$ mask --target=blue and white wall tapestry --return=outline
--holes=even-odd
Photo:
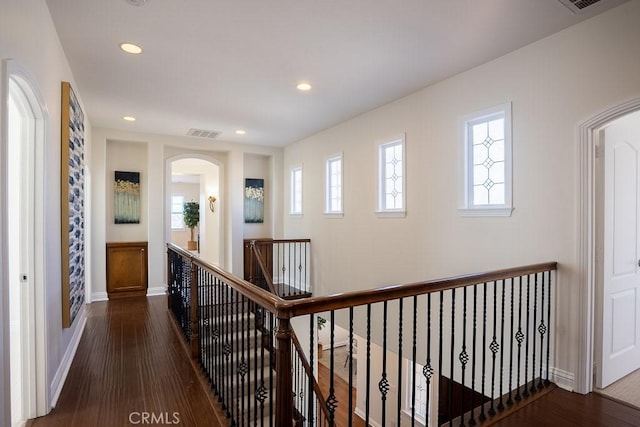
[[[84,304],[85,300],[85,196],[84,185],[85,181],[84,170],[85,166],[84,149],[84,115],[75,93],[68,82],[62,82],[61,165],[61,221],[62,267],[62,301],[63,327],[70,327]]]
[[[140,172],[131,172],[115,171],[114,196],[114,210],[115,224],[140,224]]]
[[[246,178],[245,183],[244,210],[244,215],[245,223],[264,223],[264,179],[258,179]]]

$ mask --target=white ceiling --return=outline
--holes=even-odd
[[[164,0],[148,0],[144,6],[132,6],[124,0],[46,0],[92,126],[184,136],[191,127],[222,132],[216,139],[234,142],[282,146],[295,141],[559,31],[622,1],[603,0],[590,11],[576,15],[556,0]],[[135,56],[122,53],[117,46],[126,41],[142,45],[144,54]],[[304,80],[314,84],[310,93],[297,92],[295,84]],[[136,123],[123,122],[122,115],[136,116]],[[235,129],[246,129],[247,135],[236,136]]]

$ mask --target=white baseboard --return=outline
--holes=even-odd
[[[366,420],[366,414],[363,410],[356,406],[354,413],[362,419],[363,421]],[[379,423],[371,419],[371,416],[369,419],[369,425],[373,426],[374,427],[382,427]]]
[[[50,392],[51,400],[50,407],[54,408],[56,405],[75,355],[86,324],[87,319],[86,308],[79,313],[79,317],[75,320],[79,322],[73,334],[54,377],[50,387]]]
[[[334,348],[342,347],[343,346],[347,346],[349,341],[347,340],[343,340],[345,341],[338,341],[334,343]],[[328,344],[322,344],[323,351],[324,350],[330,350],[331,346],[330,343]],[[356,349],[354,346],[354,353]]]
[[[570,372],[566,371],[554,367],[550,367],[550,381],[554,383],[559,387],[565,390],[570,391],[575,391],[575,381],[574,374]]]
[[[108,294],[105,292],[96,292],[91,294],[91,302],[107,301],[108,299]]]
[[[152,287],[148,288],[147,292],[147,296],[153,296],[166,295],[166,286],[155,286],[157,287]]]

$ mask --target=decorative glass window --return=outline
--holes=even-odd
[[[466,116],[463,121],[465,161],[464,197],[462,209],[463,214],[476,215],[510,216],[512,209],[511,158],[511,105],[508,103]]]
[[[290,213],[296,215],[302,215],[302,166],[296,167],[291,170],[291,200]]]
[[[342,155],[337,155],[328,159],[326,163],[326,204],[325,213],[331,215],[340,215],[343,213],[342,186]]]
[[[183,212],[184,199],[184,195],[171,195],[171,230],[184,230],[185,228]]]
[[[405,216],[405,210],[406,197],[405,186],[405,138],[403,134],[401,137],[396,138],[389,142],[383,143],[378,146],[378,156],[379,160],[378,173],[378,209],[377,213],[388,216]]]

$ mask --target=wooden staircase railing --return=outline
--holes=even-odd
[[[328,425],[339,425],[337,414],[341,413],[351,422],[361,417],[365,423],[411,425],[411,420],[421,420],[429,426],[444,422],[470,425],[490,422],[507,414],[521,402],[539,395],[550,386],[553,279],[557,264],[553,262],[403,285],[388,286],[371,290],[287,300],[193,257],[189,253],[169,243],[168,248],[169,306],[198,360],[229,419],[236,425],[247,425],[237,390],[246,390],[251,421],[260,418],[273,420],[276,425],[288,425],[303,413],[306,425],[317,425],[319,418]],[[358,401],[338,401],[332,383],[323,410],[311,411],[312,417],[294,408],[292,396],[295,374],[313,372],[314,361],[297,365],[294,355],[299,354],[292,324],[294,317],[308,316],[311,330],[318,312],[331,319],[329,328],[332,342],[337,329],[342,326],[347,330],[349,342],[358,341],[358,382],[365,385],[358,389]],[[260,376],[255,368],[262,365],[275,366],[278,381],[262,377],[247,382],[248,372]],[[440,388],[441,381],[460,384],[460,391],[455,387]],[[349,344],[350,368],[355,365],[353,347]],[[315,331],[312,331],[309,353],[313,354]],[[255,322],[252,328],[236,326],[248,321]],[[275,396],[270,395],[269,381],[275,384]],[[224,366],[225,372],[217,371],[217,366]]]

